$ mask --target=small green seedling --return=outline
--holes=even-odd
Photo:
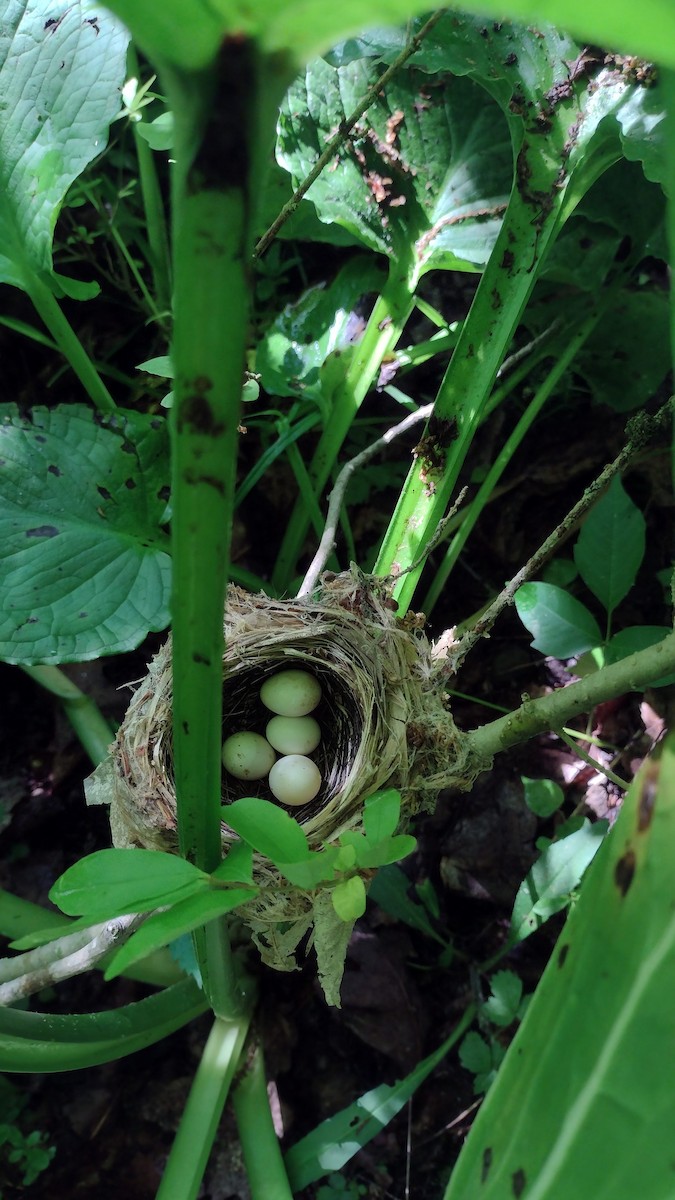
[[[604,634],[591,610],[557,582],[528,582],[516,592],[515,605],[522,622],[534,636],[533,647],[544,654],[561,659],[578,659],[573,673],[584,675],[616,662],[637,651],[660,642],[671,631],[665,626],[640,625],[613,632],[612,622],[615,611],[634,584],[645,553],[645,523],[643,515],[625,491],[619,478],[615,476],[606,492],[591,511],[582,528],[574,548],[574,565],[584,583],[603,607],[606,615]],[[575,573],[570,562],[554,566],[554,577],[570,583]],[[653,686],[663,686],[673,681],[673,675],[654,681]]]
[[[474,1075],[474,1092],[479,1095],[487,1091],[494,1079],[507,1050],[491,1027],[496,1027],[497,1031],[504,1030],[523,1019],[531,997],[523,995],[522,980],[511,970],[502,970],[494,974],[490,981],[491,996],[478,1008],[478,1018],[483,1034],[473,1030],[466,1034],[459,1047],[459,1055],[462,1065]]]

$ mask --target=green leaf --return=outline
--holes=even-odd
[[[412,883],[399,867],[389,865],[378,871],[369,888],[369,898],[377,904],[386,912],[444,945],[445,941],[432,924],[425,908],[411,899],[408,893]]]
[[[548,779],[531,779],[522,777],[525,801],[529,809],[542,819],[548,818],[561,807],[564,801],[564,794],[561,787],[553,781]]]
[[[460,1043],[459,1052],[460,1062],[464,1068],[474,1074],[487,1073],[493,1066],[492,1053],[490,1047],[483,1037],[475,1031],[470,1031]]]
[[[659,761],[647,761],[626,796],[615,825],[598,854],[486,1102],[479,1113],[452,1174],[444,1200],[480,1196],[481,1200],[498,1200],[513,1195],[514,1177],[526,1195],[542,1200],[633,1200],[637,1197],[668,1200],[673,1191],[672,1144],[673,1080],[667,1067],[672,1026],[672,996],[675,989],[675,738],[670,734]]]
[[[4,1],[0,40],[0,281],[28,290],[37,277],[59,294],[75,292],[69,281],[52,275],[52,239],[57,216],[68,187],[107,144],[109,126],[120,107],[128,37],[126,30],[105,10],[96,10],[79,0],[66,5],[26,0]]]
[[[377,843],[386,839],[390,839],[395,833],[400,817],[401,797],[399,791],[390,788],[376,793],[365,800],[363,815],[363,826],[367,839],[372,843]]]
[[[137,365],[137,370],[142,370],[150,374],[163,378],[174,379],[174,371],[171,358],[167,355],[161,355],[147,360]]]
[[[212,878],[222,882],[239,882],[248,883],[252,882],[253,858],[253,852],[251,846],[245,842],[237,841],[230,845],[226,858],[212,874]]]
[[[404,1106],[420,1085],[442,1061],[452,1047],[461,1037],[473,1017],[473,1010],[468,1010],[450,1036],[406,1076],[392,1085],[382,1085],[364,1094],[343,1110],[323,1122],[293,1146],[285,1156],[284,1160],[293,1194],[299,1192],[313,1182],[333,1170],[338,1170],[383,1129]]]
[[[135,125],[136,131],[149,145],[156,152],[170,151],[174,144],[174,122],[173,113],[166,111],[150,122],[140,122]]]
[[[486,1018],[494,1024],[501,1027],[507,1027],[517,1019],[522,998],[523,987],[521,979],[512,971],[505,970],[497,972],[490,980],[491,996],[480,1008]]]
[[[335,869],[339,852],[337,848],[329,848],[320,852],[312,853],[310,857],[303,861],[291,863],[285,863],[275,860],[275,865],[282,874],[294,885],[310,891],[319,886],[322,882],[329,881],[334,877]]]
[[[162,1040],[207,1009],[209,1004],[192,979],[181,982],[143,1000],[108,1011],[78,1015],[45,1014],[8,1008],[0,1008],[0,1070],[33,1073],[64,1071],[88,1067],[116,1060]]]
[[[510,942],[514,943],[523,940],[543,924],[551,916],[569,903],[571,894],[578,886],[588,866],[597,852],[607,832],[607,822],[603,820],[592,824],[586,818],[581,828],[561,840],[551,843],[535,863],[518,890],[511,918]]]
[[[667,295],[653,290],[623,293],[616,306],[600,320],[593,334],[575,362],[575,369],[588,381],[595,402],[607,405],[620,412],[629,411],[643,406],[659,388],[670,369],[670,356],[668,348],[669,308]]]
[[[144,849],[109,849],[96,852],[80,860],[60,876],[49,892],[50,900],[69,915],[85,915],[93,921],[133,912],[143,912],[206,889],[209,877],[192,864],[176,855]]]
[[[567,588],[574,580],[578,575],[578,571],[572,559],[556,558],[547,563],[543,572],[543,581],[563,589]]]
[[[166,911],[153,914],[143,924],[114,955],[105,972],[105,980],[111,980],[154,951],[166,946],[173,940],[198,928],[210,921],[231,911],[239,905],[251,900],[257,889],[231,889],[193,895],[181,900]]]
[[[343,922],[353,922],[364,914],[366,906],[366,897],[365,886],[360,876],[354,876],[336,885],[331,894],[334,910]]]
[[[615,475],[607,490],[588,515],[582,527],[574,549],[575,562],[585,583],[610,615],[633,585],[645,552],[645,521],[643,515],[624,490],[619,477]]]
[[[273,323],[256,351],[256,369],[267,392],[277,396],[297,396],[320,403],[324,397],[321,369],[329,355],[343,356],[356,341],[361,330],[361,322],[355,310],[358,303],[368,292],[380,292],[384,282],[383,272],[369,259],[358,256],[349,261],[327,288],[321,285],[308,291],[296,302],[287,306]]]
[[[608,664],[619,661],[631,654],[657,644],[672,632],[668,627],[645,625],[625,629],[614,635],[610,640],[605,649],[605,660]],[[675,684],[675,675],[670,674],[651,681],[650,687],[660,687]]]
[[[596,620],[584,605],[561,589],[553,585],[540,582],[525,583],[516,593],[514,603],[520,619],[534,637],[532,647],[544,654],[563,659],[578,655],[602,642],[602,635]]]
[[[355,864],[364,869],[378,868],[400,860],[415,850],[417,844],[415,838],[410,835],[400,835],[384,838],[377,842],[373,843],[361,833],[354,831],[345,831],[340,838],[343,850],[350,847],[354,852],[354,857],[345,858],[342,851],[337,863],[338,869],[348,870]]]
[[[8,662],[21,664],[83,661],[136,648],[150,630],[164,629],[169,619],[170,562],[168,536],[161,526],[168,495],[168,435],[164,419],[118,410],[112,417],[102,417],[79,405],[34,409],[29,417],[20,415],[13,404],[0,407],[0,577],[3,599],[0,615],[0,657]]]
[[[358,124],[340,158],[339,171],[324,171],[307,193],[322,221],[338,223],[371,249],[396,258],[415,242],[418,262],[424,271],[438,267],[477,270],[486,262],[497,234],[512,182],[512,150],[505,119],[489,95],[466,78],[430,78],[425,73],[405,68],[392,80]],[[321,58],[311,63],[293,85],[281,107],[277,158],[297,183],[305,177],[323,150],[327,139],[381,73],[381,61],[361,57],[334,68]]]
[[[271,859],[291,863],[304,861],[310,857],[310,851],[305,833],[294,819],[286,812],[271,802],[256,797],[244,797],[223,808],[222,818],[238,835],[246,840],[255,850]]]

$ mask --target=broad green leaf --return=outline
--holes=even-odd
[[[357,255],[342,269],[328,287],[318,286],[306,292],[296,303],[288,305],[270,327],[256,352],[256,369],[267,392],[277,396],[297,396],[320,403],[323,398],[321,368],[331,354],[343,356],[358,339],[362,329],[362,322],[355,310],[358,303],[367,293],[380,291],[385,281],[382,272],[372,260]]]
[[[365,801],[363,815],[363,825],[366,836],[372,844],[390,838],[394,835],[399,821],[401,802],[400,793],[394,789],[387,789],[374,794]]]
[[[512,971],[504,970],[495,973],[490,980],[491,996],[481,1007],[481,1011],[487,1019],[497,1026],[508,1027],[518,1016],[523,990],[522,980]]]
[[[32,1073],[41,1073],[73,1070],[113,1061],[160,1041],[206,1010],[209,1003],[191,978],[141,1001],[108,1011],[76,1015],[45,1014],[8,1008],[0,1008],[0,1070]]]
[[[596,620],[587,608],[579,601],[554,585],[538,582],[525,583],[516,593],[514,603],[521,621],[534,636],[532,646],[544,654],[563,659],[578,655],[602,642],[602,635]]]
[[[662,384],[670,369],[670,358],[668,342],[669,307],[667,294],[652,290],[625,292],[620,296],[615,307],[601,319],[593,334],[575,362],[575,371],[584,376],[591,388],[595,402],[607,405],[620,412],[629,411],[643,406]]]
[[[414,242],[420,270],[434,267],[479,269],[488,259],[512,185],[512,153],[507,124],[491,97],[467,78],[433,78],[412,68],[400,71],[357,126],[334,170],[326,169],[307,193],[323,222],[337,222],[368,247],[394,259],[407,252]],[[324,148],[327,139],[381,73],[381,63],[365,57],[335,68],[322,59],[312,62],[291,88],[281,108],[277,158],[297,182],[304,178]]]
[[[518,890],[512,913],[510,939],[514,943],[524,939],[569,902],[571,894],[578,886],[584,873],[600,847],[607,830],[607,821],[600,821],[592,824],[586,819],[579,830],[550,844],[533,866]]]
[[[52,239],[57,216],[68,187],[107,143],[109,126],[120,107],[128,34],[109,12],[78,0],[68,5],[58,0],[6,0],[1,4],[0,59],[0,280],[30,291],[35,277],[46,283],[57,293],[78,294],[77,284],[52,274]]]
[[[342,1111],[324,1121],[289,1150],[284,1160],[292,1190],[294,1194],[331,1171],[338,1170],[379,1133],[401,1110],[420,1085],[442,1061],[461,1037],[473,1018],[473,1009],[468,1009],[453,1032],[439,1047],[423,1060],[406,1076],[392,1085],[382,1085],[364,1094]]]
[[[258,852],[275,861],[300,862],[309,858],[310,852],[306,836],[297,822],[285,811],[269,801],[253,797],[246,797],[233,802],[222,810],[222,820]]]
[[[541,818],[548,818],[561,807],[564,800],[564,794],[561,787],[553,781],[548,779],[531,779],[523,777],[524,796],[526,804],[531,811]]]
[[[552,12],[538,12],[536,28],[505,24],[502,10],[498,22],[486,22],[484,18],[450,12],[435,25],[409,63],[429,73],[448,71],[478,80],[500,104],[512,131],[516,151],[534,134],[546,133],[569,84],[570,67],[585,49],[561,30],[569,27]],[[653,74],[641,83],[624,63],[606,62],[600,54],[590,64],[591,87],[582,80],[573,91],[580,118],[566,140],[564,220],[568,218],[593,182],[624,155],[640,162],[649,180],[664,181],[666,169],[664,103],[660,88],[651,86]],[[376,29],[341,44],[327,57],[336,65],[344,65],[369,55],[389,63],[403,50],[411,33],[419,31],[423,17],[398,28]],[[629,231],[632,238],[639,238],[644,223],[641,214]],[[542,18],[555,22],[558,29],[542,23]],[[557,99],[554,89],[563,90]]]
[[[81,859],[60,876],[49,892],[50,900],[69,915],[85,915],[95,921],[117,914],[145,911],[208,888],[208,876],[192,864],[176,855],[144,849],[109,849],[96,852]]]
[[[132,965],[156,950],[168,945],[171,941],[204,925],[208,922],[231,911],[239,905],[251,900],[257,889],[239,889],[213,891],[193,895],[179,901],[164,912],[153,914],[143,924],[114,955],[105,972],[105,979],[110,980],[127,970]]]
[[[519,1193],[528,1200],[637,1200],[670,1200],[673,1194],[672,1138],[673,1082],[669,1067],[673,1035],[672,996],[675,990],[675,740],[671,734],[658,761],[647,761],[627,794],[615,825],[598,854],[486,1102],[479,1113],[452,1174],[444,1200],[501,1200]]]
[[[543,279],[594,294],[604,283],[613,264],[622,241],[622,235],[609,224],[588,220],[584,216],[575,214],[554,244],[545,261],[541,274]],[[550,296],[546,295],[543,307],[544,320],[550,324]],[[578,309],[578,297],[574,292],[570,299],[571,317]],[[530,327],[533,315],[527,312],[523,322]],[[572,367],[576,370],[577,358]]]
[[[656,644],[669,635],[671,631],[668,627],[645,625],[625,629],[614,635],[610,640],[605,649],[605,660],[608,664],[616,662],[635,652]],[[666,686],[675,683],[675,676],[671,674],[651,681],[650,687],[656,687]]]
[[[366,906],[366,897],[365,886],[360,876],[354,876],[337,884],[331,893],[333,906],[340,919],[346,922],[353,922],[364,914]]]
[[[0,655],[6,662],[25,664],[83,661],[136,648],[150,630],[164,629],[169,619],[170,560],[168,536],[161,526],[168,498],[168,435],[164,419],[121,410],[105,418],[80,405],[33,409],[29,416],[21,416],[14,405],[3,405],[0,411]]]
[[[607,490],[590,512],[583,524],[574,548],[575,562],[585,583],[610,615],[633,585],[645,551],[645,521],[643,515],[624,490],[620,478],[615,475]]]

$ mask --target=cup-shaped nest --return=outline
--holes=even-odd
[[[336,576],[324,574],[318,595],[310,599],[281,601],[231,588],[228,594],[223,661],[223,740],[242,729],[263,732],[271,715],[258,697],[264,680],[282,669],[299,668],[311,672],[321,683],[322,699],[313,714],[322,728],[322,741],[313,756],[322,774],[322,788],[314,800],[292,810],[313,849],[334,841],[346,829],[360,829],[364,800],[384,786],[396,787],[402,795],[402,825],[421,809],[430,809],[443,786],[469,787],[484,764],[468,762],[447,705],[444,667],[414,616],[399,620],[385,584],[355,570]],[[90,802],[109,801],[114,845],[177,850],[171,716],[171,640],[158,654],[135,692],[108,761],[93,776],[88,791]],[[334,913],[326,889],[307,892],[286,882],[267,859],[256,855],[253,877],[261,890],[238,914],[250,928],[264,960],[279,969],[293,969],[296,945],[311,926],[324,988],[346,950],[349,929]],[[236,780],[223,771],[222,794],[224,806],[243,795],[258,795],[274,801],[265,779],[254,784]],[[223,849],[237,836],[222,823]]]

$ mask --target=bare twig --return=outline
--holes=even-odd
[[[427,21],[417,34],[413,36],[405,48],[388,68],[368,90],[355,109],[345,120],[341,122],[335,135],[328,143],[312,169],[296,190],[290,200],[285,204],[272,224],[259,240],[254,249],[254,257],[259,258],[268,248],[285,222],[293,215],[306,193],[343,144],[360,118],[368,109],[389,81],[418,49],[424,38],[444,14],[447,9],[438,9]]]
[[[494,623],[503,610],[512,603],[516,592],[543,564],[599,497],[615,475],[624,469],[632,457],[648,443],[673,415],[673,401],[672,397],[653,418],[643,413],[629,421],[627,427],[628,441],[614,461],[607,465],[560,524],[505,587],[473,627],[464,634],[449,656],[448,666],[454,673],[458,671],[467,654],[480,638],[487,636]]]
[[[324,568],[336,544],[336,532],[340,514],[347,488],[354,473],[362,468],[381,450],[397,437],[432,414],[433,407],[431,403],[419,409],[388,430],[378,439],[345,464],[339,473],[329,499],[329,504],[324,531],[317,551],[307,571],[297,597],[306,596],[314,590],[321,572]]]
[[[500,379],[509,372],[521,361],[527,357],[538,347],[549,339],[551,335],[561,327],[562,323],[561,318],[556,318],[548,327],[504,360],[497,373],[496,379]]]
[[[0,961],[0,1006],[7,1006],[58,982],[84,972],[97,964],[114,948],[132,934],[145,918],[145,914],[130,914],[97,924],[73,934],[68,934],[61,938],[26,953]]]

